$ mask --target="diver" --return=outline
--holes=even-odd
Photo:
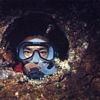
[[[28,77],[31,79],[41,80],[44,76],[49,76],[55,74],[57,71],[57,67],[54,62],[54,59],[57,57],[61,59],[62,60],[66,59],[68,56],[68,52],[69,46],[67,38],[65,34],[59,27],[57,24],[56,19],[55,19],[50,15],[46,13],[35,12],[37,13],[33,13],[27,14],[15,19],[8,27],[4,33],[4,40],[6,40],[6,49],[11,51],[12,53],[13,61],[14,59],[15,63],[13,66],[14,71],[23,73]]]

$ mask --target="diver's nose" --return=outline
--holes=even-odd
[[[40,58],[38,52],[36,52],[38,51],[34,52],[33,59],[32,58],[31,62],[34,63],[38,64]]]

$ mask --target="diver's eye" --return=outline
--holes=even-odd
[[[40,56],[43,58],[47,58],[48,53],[46,49],[44,50],[39,50]]]
[[[47,51],[45,49],[44,51],[40,51],[41,54],[47,54]]]
[[[24,56],[27,58],[31,57],[33,52],[31,51],[33,50],[24,50]]]

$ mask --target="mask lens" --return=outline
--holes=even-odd
[[[41,47],[39,51],[40,57],[44,59],[47,59],[48,55],[48,51],[46,47]]]
[[[26,47],[27,48],[23,49],[23,54],[25,58],[26,59],[31,57],[33,53],[33,52],[30,48]]]
[[[33,55],[33,53],[32,49],[27,46],[31,46],[32,44],[33,43],[24,42],[20,44],[17,48],[18,55],[20,60],[25,60],[29,58]]]
[[[25,60],[34,56],[35,52],[36,51],[37,51],[41,59],[48,60],[52,60],[54,57],[54,48],[53,47],[48,45],[49,44],[43,43],[36,44],[34,43],[35,44],[28,42],[30,43],[25,43],[21,44],[18,48],[19,57],[21,60]]]

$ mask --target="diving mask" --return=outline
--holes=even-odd
[[[46,61],[50,61],[54,59],[55,55],[55,51],[53,46],[52,46],[48,43],[44,41],[42,41],[40,42],[38,38],[37,42],[35,38],[35,40],[33,39],[35,41],[31,41],[27,40],[29,41],[23,41],[22,44],[21,42],[17,48],[18,56],[20,60],[27,61],[31,61],[33,58],[33,56],[38,54],[40,59],[41,60]]]

